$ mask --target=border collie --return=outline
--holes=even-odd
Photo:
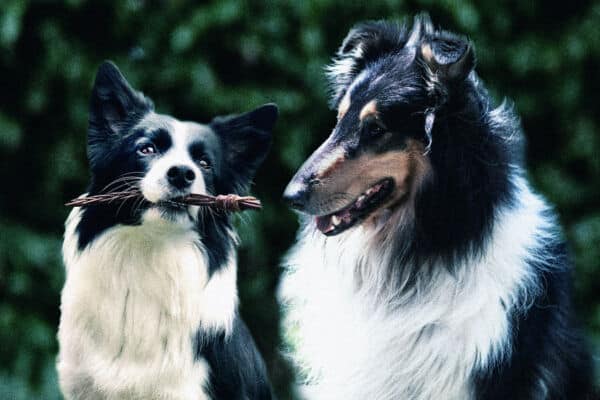
[[[228,215],[192,206],[181,206],[168,200],[189,193],[225,194],[245,192],[255,171],[266,155],[270,146],[272,128],[277,118],[277,106],[266,105],[243,115],[216,118],[208,125],[182,121],[154,112],[151,100],[131,88],[114,64],[106,62],[100,66],[94,85],[89,116],[88,154],[92,175],[88,193],[92,195],[134,186],[141,190],[144,200],[75,208],[67,218],[63,253],[67,275],[62,293],[61,316],[58,337],[60,348],[57,365],[61,389],[66,399],[271,399],[271,391],[264,364],[249,332],[237,313],[236,262],[236,238]]]
[[[575,324],[571,300],[571,267],[553,210],[528,185],[523,164],[523,140],[518,118],[506,102],[494,109],[490,96],[474,71],[475,59],[472,43],[460,36],[434,28],[426,15],[419,15],[410,30],[390,22],[367,22],[354,27],[345,39],[328,71],[332,86],[332,102],[339,118],[329,138],[310,156],[285,189],[284,198],[303,215],[298,241],[289,255],[280,295],[287,310],[286,323],[298,363],[305,373],[307,399],[443,399],[583,399],[591,383],[589,359]]]

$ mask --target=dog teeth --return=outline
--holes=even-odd
[[[337,226],[338,225],[341,223],[341,219],[336,215],[333,215],[331,218],[332,223]]]
[[[359,196],[355,203],[355,204],[357,208],[361,208],[364,204],[366,197],[365,195],[360,195],[362,196]]]

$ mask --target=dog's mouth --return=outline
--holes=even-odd
[[[188,205],[182,202],[180,197],[174,197],[169,199],[161,200],[155,203],[149,203],[153,206],[158,208],[162,211],[170,214],[183,213],[188,211]]]
[[[394,187],[394,182],[392,178],[386,178],[373,185],[349,205],[333,213],[323,216],[316,217],[316,224],[318,229],[324,234],[328,236],[334,236],[352,227],[364,219],[386,202],[393,191]]]
[[[187,205],[180,201],[176,198],[172,199],[166,200],[164,200],[157,203],[155,204],[157,205],[164,208],[171,209],[182,210],[187,208]]]

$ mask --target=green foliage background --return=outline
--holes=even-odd
[[[600,188],[598,177],[600,173],[600,78],[600,3],[596,1],[559,2],[538,1],[474,2],[470,1],[396,0],[360,2],[327,0],[311,1],[220,1],[198,4],[181,1],[154,1],[132,0],[111,3],[83,0],[61,2],[4,0],[0,4],[0,289],[0,399],[59,399],[54,368],[59,293],[64,277],[60,255],[62,228],[68,210],[61,204],[84,191],[88,177],[85,149],[88,98],[95,70],[103,59],[114,59],[132,83],[154,99],[159,111],[204,122],[217,114],[240,112],[271,100],[279,104],[281,112],[272,153],[256,179],[254,193],[264,200],[265,210],[241,221],[240,284],[243,314],[268,362],[268,367],[281,398],[289,398],[290,369],[277,351],[279,314],[274,296],[278,281],[280,258],[293,241],[296,226],[295,216],[280,202],[280,194],[293,172],[334,126],[334,113],[327,109],[323,68],[353,23],[366,19],[399,18],[429,9],[435,23],[470,36],[475,42],[479,61],[477,68],[498,101],[507,96],[515,101],[529,141],[528,160],[533,185],[557,206],[577,262],[577,305],[596,354],[600,346]]]

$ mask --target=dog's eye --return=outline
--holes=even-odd
[[[382,136],[387,130],[383,125],[383,124],[375,120],[368,120],[370,121],[365,121],[365,124],[363,130],[365,136],[369,138],[376,138]]]
[[[207,169],[211,168],[211,166],[210,162],[206,159],[202,158],[199,162],[200,167]]]
[[[148,143],[139,147],[138,152],[140,154],[145,156],[155,154],[156,152],[156,147],[152,144]]]
[[[381,136],[384,132],[385,134],[385,129],[382,127],[376,124],[372,124],[374,125],[369,129],[369,134],[374,137],[376,137]]]

